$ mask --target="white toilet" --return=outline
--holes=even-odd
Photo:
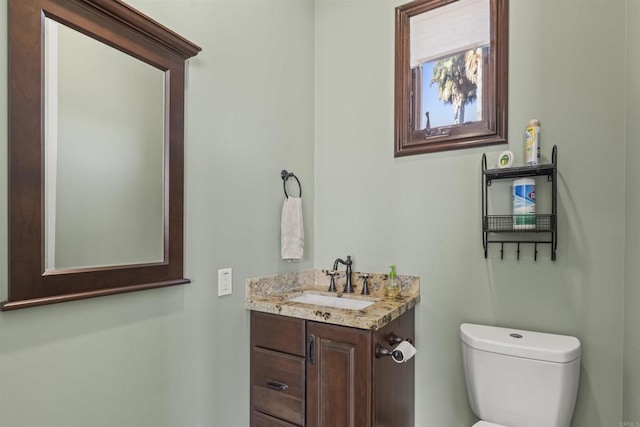
[[[460,334],[467,392],[471,408],[480,419],[473,427],[568,427],[571,421],[577,395],[579,381],[581,348],[580,341],[575,337],[472,324],[461,324]]]

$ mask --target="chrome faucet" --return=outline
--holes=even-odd
[[[346,261],[340,258],[336,259],[333,266],[333,270],[336,271],[338,268],[338,264],[342,264],[346,266],[346,283],[343,292],[346,293],[355,293],[352,284],[352,266],[353,262],[351,256],[347,256]],[[332,275],[332,283],[334,279]]]

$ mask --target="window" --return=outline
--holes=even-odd
[[[396,8],[396,110],[395,155],[399,156],[506,143],[507,121],[507,29],[508,4],[507,0],[459,0],[443,5],[439,0],[417,0]]]

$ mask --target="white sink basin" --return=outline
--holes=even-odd
[[[289,298],[289,301],[294,302],[324,306],[328,307],[344,309],[361,310],[374,304],[374,301],[363,300],[340,297],[320,295],[308,293],[305,293],[300,296]]]

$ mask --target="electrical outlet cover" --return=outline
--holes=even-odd
[[[218,269],[218,296],[220,296],[232,294],[232,268],[227,268],[223,269]]]

